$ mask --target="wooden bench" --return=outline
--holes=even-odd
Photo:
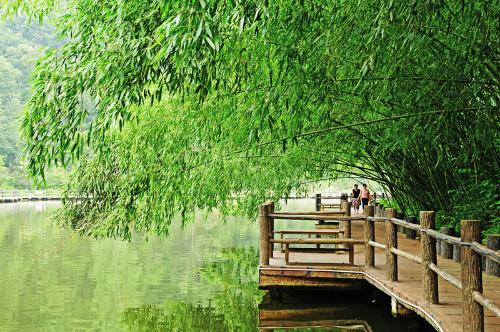
[[[276,234],[280,234],[280,238],[284,240],[284,235],[292,234],[293,235],[307,235],[310,239],[313,235],[317,238],[321,238],[321,236],[331,236],[334,238],[338,238],[339,234],[343,234],[345,230],[335,229],[325,229],[321,230],[287,230],[275,231],[272,233]],[[284,248],[284,244],[282,242],[281,247],[281,252],[285,252]],[[321,244],[317,244],[317,248],[320,248]]]
[[[320,211],[325,211],[325,209],[340,209],[341,205],[342,204],[335,204],[321,203],[323,204],[318,204]],[[339,211],[334,211],[337,212],[341,212]]]
[[[340,225],[340,222],[338,221],[329,221],[327,222],[323,221],[318,222],[320,223],[315,224],[315,228],[318,230],[332,230],[339,229]]]
[[[275,234],[283,234],[281,235],[288,234],[297,234],[316,235],[337,235],[341,233],[344,233],[344,230],[337,229],[329,230],[325,230],[286,230],[274,231]]]
[[[348,238],[344,238],[340,239],[336,238],[328,238],[330,239],[322,238],[300,238],[296,239],[271,239],[270,241],[273,243],[277,243],[284,244],[285,248],[285,262],[287,265],[298,264],[305,264],[302,262],[289,262],[289,256],[290,252],[311,253],[332,253],[344,251],[349,253],[349,264],[352,265],[354,264],[354,245],[360,245],[365,244],[365,241],[356,239]],[[310,244],[314,245],[329,244],[344,244],[347,246],[344,248],[303,248],[305,247],[293,248],[289,246],[293,244]]]

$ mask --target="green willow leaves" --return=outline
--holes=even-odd
[[[188,217],[195,209],[220,207],[224,212],[235,205],[227,197],[238,194],[239,206],[248,213],[260,200],[303,189],[304,182],[347,175],[360,176],[377,181],[393,194],[399,204],[408,214],[424,208],[442,211],[444,221],[457,225],[458,218],[480,218],[492,229],[498,226],[498,178],[499,28],[500,3],[476,1],[291,1],[90,1],[67,1],[56,26],[66,43],[40,60],[34,78],[35,93],[30,101],[23,126],[28,145],[28,159],[32,176],[42,176],[49,164],[83,160],[70,190],[86,198],[81,204],[67,203],[66,218],[76,229],[96,235],[128,236],[131,227],[167,234],[169,221],[177,213]],[[474,209],[460,209],[462,202],[476,199],[478,186],[496,191]],[[83,99],[92,99],[97,111],[91,115]],[[82,159],[86,142],[90,145],[89,154]],[[89,130],[82,125],[86,120],[92,122]]]

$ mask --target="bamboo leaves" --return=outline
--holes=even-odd
[[[450,188],[459,191],[484,181],[493,181],[498,165],[498,83],[499,71],[494,64],[499,51],[498,28],[499,4],[464,5],[461,1],[440,2],[362,1],[356,4],[314,0],[297,5],[296,1],[186,1],[98,3],[74,0],[58,27],[68,42],[39,63],[35,77],[35,91],[23,124],[31,173],[40,176],[49,163],[76,159],[83,154],[83,125],[88,112],[77,100],[83,94],[95,101],[97,112],[86,141],[95,153],[95,162],[83,165],[80,172],[94,172],[100,177],[75,186],[84,193],[111,174],[115,192],[101,189],[93,202],[98,206],[118,206],[110,210],[81,206],[75,215],[114,212],[121,222],[107,221],[106,232],[127,235],[127,218],[134,217],[149,228],[165,232],[174,213],[188,214],[198,208],[228,207],[226,197],[240,191],[247,199],[238,199],[243,211],[268,194],[274,197],[301,189],[300,183],[347,174],[362,174],[388,188],[407,211],[423,208],[451,210]],[[474,162],[483,178],[456,173]],[[169,135],[168,139],[151,132],[149,126]],[[109,144],[117,144],[119,153],[112,157]],[[145,137],[150,147],[145,150],[139,137]],[[140,119],[138,124],[129,123],[130,118]],[[127,166],[129,159],[142,161]],[[156,107],[161,107],[156,114],[148,114]],[[161,196],[173,202],[169,206]]]

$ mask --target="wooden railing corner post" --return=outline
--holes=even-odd
[[[375,241],[375,236],[374,221],[366,219],[364,222],[364,231],[366,244],[365,245],[365,267],[369,268],[375,266],[375,262],[374,247],[369,244],[369,241]],[[370,205],[366,205],[364,209],[364,215],[367,217],[374,217],[374,211],[375,207]]]
[[[274,218],[270,217],[268,217],[269,236],[268,234],[269,239],[273,239],[274,237]],[[267,204],[267,215],[274,213],[275,206],[273,201],[272,203],[272,201]],[[274,247],[274,243],[271,241],[269,241],[269,257],[272,258],[273,256]]]
[[[389,220],[385,221],[386,239],[386,276],[387,280],[394,281],[398,281],[398,266],[397,255],[391,252],[391,248],[397,248],[397,226]],[[385,216],[388,218],[395,218],[396,214],[396,210],[393,208],[389,208],[385,210]]]
[[[268,204],[263,204],[259,206],[259,228],[260,232],[259,241],[259,262],[260,266],[269,266],[269,225],[268,208]]]
[[[347,217],[351,216],[351,203],[347,201],[342,200],[340,204],[340,209],[344,216]],[[342,223],[344,233],[343,236],[345,238],[351,238],[352,230],[351,232],[352,228],[351,220],[343,220]],[[353,245],[347,244],[345,244],[344,247],[350,249],[349,252],[349,262],[353,263],[354,259],[354,249]]]
[[[429,266],[429,264],[437,264],[436,244],[436,240],[430,236],[427,235],[425,231],[422,231],[420,235],[422,262],[422,278],[424,294],[424,299],[427,303],[434,304],[439,304],[438,281],[437,273],[432,270]],[[424,229],[435,229],[435,215],[434,211],[420,211],[420,224]]]
[[[484,331],[484,311],[483,306],[474,299],[473,291],[483,293],[482,281],[481,255],[468,246],[463,246],[461,256],[461,271],[462,293],[463,317],[463,332],[480,332]],[[481,239],[481,229],[479,220],[462,220],[460,232],[461,240],[465,242],[476,242],[480,243]]]
[[[317,193],[316,195],[315,193],[315,209],[316,211],[320,211],[321,209],[321,193]]]

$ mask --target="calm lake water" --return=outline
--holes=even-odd
[[[257,331],[259,324],[259,305],[261,311],[282,307],[300,312],[312,308],[319,309],[299,318],[302,325],[312,327],[293,331],[341,331],[335,327],[323,328],[310,326],[319,320],[356,320],[352,325],[355,331],[370,331],[358,324],[360,319],[376,331],[420,331],[424,328],[421,322],[395,319],[390,318],[388,305],[385,300],[372,301],[370,297],[350,294],[327,297],[318,294],[307,297],[291,295],[282,300],[287,303],[269,301],[257,288],[258,240],[258,225],[241,218],[232,218],[223,223],[214,215],[200,216],[196,222],[185,227],[174,223],[169,238],[161,240],[152,236],[147,242],[141,239],[126,242],[110,239],[97,240],[83,237],[57,227],[49,218],[59,204],[50,202],[0,204],[0,331]],[[290,209],[312,207],[312,202],[303,203],[295,201]]]

